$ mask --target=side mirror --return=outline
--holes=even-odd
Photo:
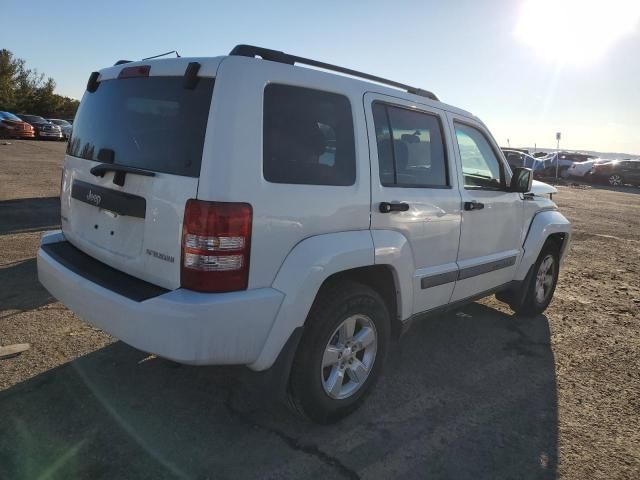
[[[513,169],[513,176],[512,176],[509,190],[512,192],[525,193],[530,192],[532,187],[533,175],[532,169],[523,167],[517,167]]]

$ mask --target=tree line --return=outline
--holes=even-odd
[[[54,92],[56,86],[55,81],[34,69],[27,68],[25,60],[15,57],[13,53],[6,49],[0,49],[0,111],[40,115],[46,118],[74,118],[80,101],[65,96],[59,95]]]

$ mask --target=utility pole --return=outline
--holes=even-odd
[[[559,160],[559,154],[560,148],[559,150],[559,145],[561,137],[561,132],[557,132],[556,135],[557,144],[556,157],[556,172],[555,177],[556,185],[558,182]]]

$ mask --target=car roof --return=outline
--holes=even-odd
[[[223,55],[214,57],[195,57],[161,58],[136,61],[127,61],[99,70],[99,81],[116,79],[122,70],[127,68],[145,65],[152,65],[149,76],[168,76],[183,75],[189,63],[196,62],[200,64],[198,72],[198,77],[216,77],[220,65],[224,62],[250,62],[255,63],[264,62],[265,67],[296,68],[302,68],[323,76],[329,80],[336,77],[346,79],[359,85],[363,92],[373,92],[408,100],[431,106],[472,119],[484,125],[480,119],[470,112],[455,106],[447,104],[437,99],[436,100],[371,81],[366,80],[324,69],[312,68],[302,65],[293,65],[244,56]]]

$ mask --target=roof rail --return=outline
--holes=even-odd
[[[432,99],[438,101],[439,99],[432,92],[400,83],[380,77],[338,66],[302,57],[291,55],[280,51],[254,46],[241,44],[234,47],[229,56],[260,57],[265,60],[292,65],[297,63],[311,66],[369,80],[371,81],[405,90],[409,93]]]

